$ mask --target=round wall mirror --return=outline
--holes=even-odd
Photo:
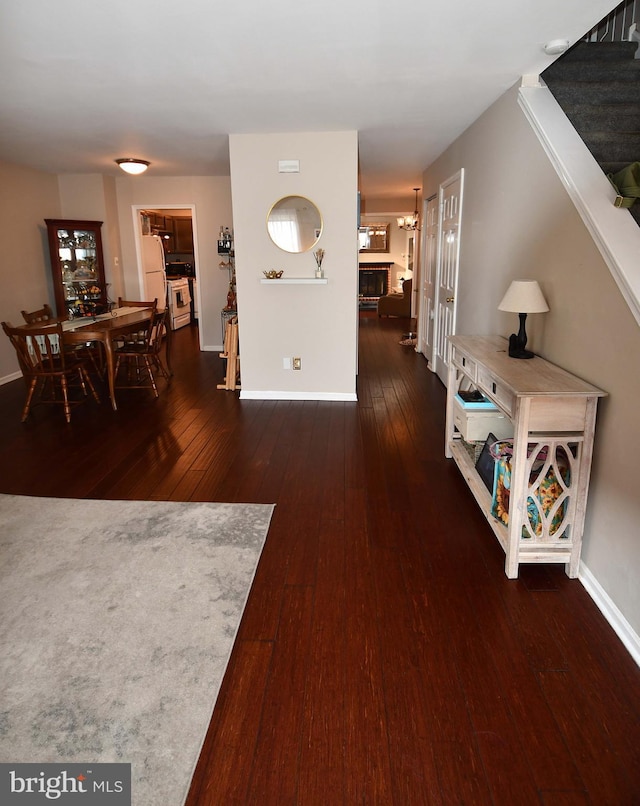
[[[267,217],[267,227],[270,238],[278,247],[287,252],[298,253],[308,251],[313,248],[319,239],[322,231],[322,217],[316,205],[305,197],[297,196],[287,196],[276,202],[271,208]]]

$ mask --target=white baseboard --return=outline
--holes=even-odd
[[[23,376],[19,370],[13,373],[2,377],[0,377],[0,386],[13,381]]]
[[[636,663],[640,666],[640,636],[636,633],[618,608],[585,564],[581,560],[579,571],[579,579],[591,597],[631,655]]]
[[[357,402],[357,395],[354,393],[332,393],[310,392],[274,391],[240,391],[240,399],[253,400],[280,400],[303,401],[322,401],[345,402]]]

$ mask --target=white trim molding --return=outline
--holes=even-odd
[[[357,395],[354,393],[337,393],[278,391],[246,391],[242,390],[240,393],[240,399],[253,400],[279,400],[302,401],[351,402],[357,402]]]
[[[0,385],[3,385],[13,381],[23,376],[20,370],[0,378]]]
[[[637,258],[640,253],[640,228],[627,209],[614,207],[615,190],[564,113],[548,88],[542,84],[534,87],[528,76],[519,89],[518,102],[592,237],[639,326],[640,324],[640,263]]]
[[[640,666],[640,637],[633,629],[622,613],[586,565],[581,560],[579,574],[579,580],[631,655],[635,662]]]

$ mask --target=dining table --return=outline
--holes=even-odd
[[[106,376],[112,408],[117,411],[117,404],[115,392],[115,347],[127,334],[141,330],[148,326],[153,314],[153,308],[131,307],[113,308],[109,313],[95,316],[61,320],[64,344],[72,345],[99,342],[104,346],[106,369]],[[165,335],[166,364],[168,371],[172,374],[170,358],[170,344],[171,338],[170,327],[166,327]]]

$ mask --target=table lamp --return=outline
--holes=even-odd
[[[509,357],[521,359],[529,359],[534,357],[534,353],[525,349],[527,340],[525,325],[527,314],[546,312],[549,308],[537,281],[531,280],[513,280],[511,284],[498,307],[499,310],[519,313],[520,325],[518,334],[511,334],[509,341]]]

